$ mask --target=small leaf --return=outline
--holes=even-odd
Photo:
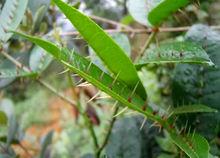
[[[2,111],[0,111],[0,125],[7,125],[7,123],[8,119],[6,114]]]
[[[54,2],[66,16],[80,33],[82,36],[94,50],[111,72],[113,72],[115,76],[118,76],[118,79],[126,83],[129,87],[134,88],[139,81],[139,83],[137,89],[137,93],[144,99],[146,99],[146,93],[144,88],[139,78],[136,70],[135,67],[132,62],[125,54],[126,54],[120,46],[114,42],[112,38],[102,29],[93,21],[88,17],[80,12],[76,9],[60,0],[54,0]]]
[[[1,13],[0,14],[0,20],[1,18],[0,27],[0,41],[6,42],[12,35],[12,33],[8,33],[9,30],[16,30],[23,18],[28,2],[28,0],[7,0],[5,3]]]
[[[190,42],[174,42],[170,43],[164,43],[162,44],[158,47],[151,48],[145,52],[144,56],[137,62],[136,67],[139,68],[147,64],[153,63],[157,64],[164,63],[190,63],[203,64],[214,65],[212,61],[209,58],[209,57],[203,48],[202,48],[197,44]]]
[[[174,143],[180,148],[191,158],[208,158],[209,150],[210,148],[208,143],[206,139],[201,136],[197,134],[192,135],[184,137],[183,136],[172,133],[170,135]]]
[[[218,112],[217,110],[204,105],[196,104],[197,105],[192,105],[180,106],[176,108],[175,107],[172,111],[174,116],[175,115],[190,113],[205,113]]]
[[[171,14],[175,12],[182,7],[186,6],[189,2],[189,0],[162,0],[160,3],[149,12],[148,17],[149,22],[154,26],[159,26],[164,19],[165,19]]]

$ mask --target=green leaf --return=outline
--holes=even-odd
[[[128,57],[130,57],[131,53],[131,48],[129,40],[127,36],[123,34],[119,33],[114,33],[116,34],[112,34],[111,36],[116,43],[122,48]],[[93,49],[90,46],[89,48],[89,53],[91,61],[95,64],[100,68],[106,72],[109,72],[106,69],[106,68],[103,63],[100,59],[95,53]]]
[[[197,134],[196,134],[189,136],[183,137],[183,136],[172,133],[170,134],[171,138],[176,145],[181,149],[191,158],[208,158],[209,153],[209,149],[210,149],[209,145],[206,139],[201,136]]]
[[[17,77],[36,77],[38,74],[35,72],[29,72],[19,69],[0,69],[0,79],[10,78]]]
[[[162,0],[158,5],[149,12],[148,16],[147,16],[150,23],[154,26],[159,26],[163,20],[167,18],[168,16],[174,12],[175,12],[182,7],[186,6],[189,2],[189,0]]]
[[[76,9],[68,5],[60,0],[54,0],[54,2],[61,10],[71,22],[80,33],[82,36],[94,50],[97,54],[102,60],[109,69],[111,71],[116,75],[114,76],[118,76],[118,79],[124,82],[132,88],[134,88],[138,82],[137,93],[144,99],[146,99],[146,93],[144,88],[137,74],[137,72],[134,66],[131,61],[125,54],[122,48],[115,43],[111,37],[107,34],[94,22],[88,17],[81,13]]]
[[[100,69],[90,61],[87,59],[74,52],[70,52],[69,50],[61,48],[61,50],[52,43],[47,41],[45,41],[39,38],[26,35],[21,33],[16,33],[19,35],[33,42],[43,48],[49,53],[55,57],[58,61],[62,62],[65,66],[69,68],[69,70],[76,73],[83,78],[113,98],[119,101],[124,106],[140,113],[148,117],[148,119],[158,122],[165,128],[174,133],[176,132],[172,130],[171,130],[168,121],[163,121],[163,120],[160,116],[153,114],[153,110],[149,105],[146,110],[142,110],[143,106],[147,103],[135,93],[135,89],[131,90],[128,86],[116,78],[111,77]]]
[[[73,72],[77,73],[78,74],[83,78],[94,85],[95,86],[123,104],[125,106],[129,108],[139,112],[149,117],[149,119],[154,119],[159,121],[160,122],[162,121],[160,117],[156,115],[153,114],[153,110],[149,106],[146,111],[141,110],[145,104],[146,106],[146,101],[139,97],[140,96],[135,93],[137,88],[131,89],[125,84],[116,78],[114,78],[110,76],[104,72],[90,61],[89,61],[85,58],[74,52],[71,52],[66,49],[59,49],[57,46],[50,42],[41,39],[36,37],[34,37],[20,33],[16,32],[15,33],[27,39],[43,48],[49,53],[66,66]]]
[[[35,46],[31,51],[30,55],[29,66],[30,64],[30,69],[35,72],[41,72],[43,71],[48,67],[52,60],[52,56],[47,53],[41,48],[39,46]]]
[[[7,125],[7,120],[8,122],[7,116],[3,111],[0,111],[0,125]]]
[[[190,42],[174,42],[170,43],[164,43],[159,45],[161,46],[157,47],[154,47],[147,50],[142,58],[137,62],[136,67],[139,68],[140,68],[145,65],[152,63],[158,64],[163,63],[190,63],[203,64],[214,65],[212,61],[209,58],[209,57],[206,52],[202,47],[197,44]]]
[[[6,42],[12,35],[12,33],[8,33],[9,30],[16,30],[23,18],[28,2],[28,0],[7,0],[4,5],[4,6],[0,15],[1,22],[0,23],[0,41]]]
[[[217,110],[204,105],[198,104],[194,105],[192,105],[180,106],[176,108],[175,107],[172,111],[174,116],[175,115],[190,113],[205,113],[218,112]]]

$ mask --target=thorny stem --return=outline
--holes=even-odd
[[[78,104],[74,104],[76,105],[79,112],[83,117],[83,118],[88,129],[93,139],[94,147],[95,147],[95,151],[99,149],[99,146],[97,137],[93,127],[93,125],[85,111],[83,110],[81,105],[80,103],[76,103]],[[74,83],[72,78],[69,72],[68,74],[69,82],[70,86],[74,88],[73,82]]]
[[[114,111],[112,115],[112,120],[111,118],[110,123],[106,134],[103,142],[100,146],[96,153],[96,156],[99,158],[102,151],[107,144],[111,133],[112,131],[113,126],[117,118],[118,117],[113,117],[118,113],[119,107],[120,106],[116,106]]]
[[[111,34],[112,33],[116,33],[120,32],[120,33],[137,34],[145,34],[149,33],[154,32],[154,30],[150,28],[144,29],[140,29],[131,28],[127,29],[107,29],[104,31]],[[186,26],[184,27],[177,27],[157,28],[159,29],[158,32],[183,32],[188,30],[192,27],[190,26]],[[59,35],[63,36],[66,36],[79,35],[79,32],[78,31],[75,31],[71,32],[63,32]],[[211,29],[218,30],[220,29],[220,26],[210,26]]]

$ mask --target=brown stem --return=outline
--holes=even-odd
[[[156,31],[150,28],[146,29],[138,29],[130,28],[128,29],[109,29],[105,30],[106,32],[111,34],[112,33],[119,33],[117,32],[132,34],[145,34],[150,33]],[[158,28],[159,31],[157,32],[183,32],[189,30],[191,26],[186,26],[184,27],[175,27],[165,28],[161,27],[163,28]],[[79,35],[79,32],[78,31],[75,31],[71,32],[63,32],[59,35],[63,36],[66,36]],[[215,30],[219,30],[220,28],[220,26],[210,26],[211,28]]]

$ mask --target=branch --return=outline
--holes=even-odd
[[[89,15],[90,18],[96,20],[96,21],[100,21],[106,23],[116,26],[126,29],[129,29],[127,30],[132,29],[130,26],[120,23],[116,21],[111,20],[101,17],[93,15]]]
[[[153,32],[152,32],[146,41],[144,45],[141,50],[136,59],[136,61],[141,58],[144,54],[145,51],[149,46],[156,35],[157,33],[157,31]]]
[[[111,34],[114,33],[119,33],[117,32],[132,34],[146,34],[156,31],[150,28],[144,29],[138,29],[130,28],[128,29],[107,29],[105,30],[106,32]],[[175,27],[165,28],[161,27],[163,28],[157,28],[159,29],[158,32],[182,32],[187,31],[192,27],[190,26],[187,26],[183,27]],[[63,36],[66,36],[79,35],[79,32],[78,31],[75,31],[71,32],[63,32],[59,35]],[[219,30],[220,28],[220,26],[210,26],[211,28],[215,30]]]
[[[73,100],[69,98],[66,97],[66,96],[59,92],[53,87],[44,81],[38,78],[37,80],[41,85],[45,87],[52,92],[71,105],[75,107],[76,105],[78,110],[83,117],[90,132],[91,136],[92,136],[95,147],[95,151],[97,151],[99,148],[98,141],[95,132],[93,128],[93,126],[86,113],[84,112],[83,111],[79,103],[77,103]],[[16,66],[21,69],[22,69],[27,72],[31,72],[31,70],[15,59],[7,53],[1,50],[1,54],[9,60]]]
[[[76,102],[75,101],[71,99],[66,97],[63,93],[58,92],[55,88],[48,84],[44,81],[38,78],[39,79],[36,79],[39,83],[55,94],[65,101],[72,105],[73,106],[77,105],[76,104]],[[22,69],[27,72],[31,72],[31,70],[27,67],[25,66],[21,63],[15,59],[7,53],[3,51],[1,51],[1,54],[9,60],[19,68]]]

